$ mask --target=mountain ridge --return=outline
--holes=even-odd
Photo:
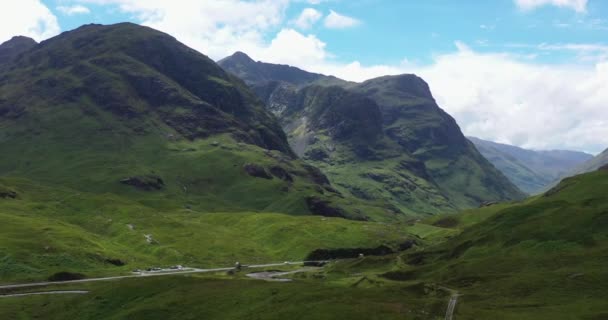
[[[248,80],[250,86],[266,104],[267,108],[279,118],[294,149],[307,160],[319,167],[335,182],[341,192],[370,201],[385,203],[389,211],[410,214],[426,214],[465,207],[476,206],[484,202],[520,198],[522,193],[485,160],[464,137],[455,121],[437,105],[426,82],[417,76],[409,74],[376,78],[360,83],[349,83],[340,85],[315,78],[308,82],[302,81],[309,73],[300,69],[289,69],[303,74],[294,82],[283,76],[271,79],[265,78],[258,81],[252,76],[259,73],[258,69],[276,65],[261,63],[240,65],[232,60],[242,61],[245,54],[240,53],[220,60],[219,64],[229,72]],[[377,134],[366,134],[367,139],[351,136],[345,140],[344,136],[338,141],[332,132],[313,126],[308,122],[316,117],[314,110],[330,110],[338,102],[322,98],[328,96],[339,96],[341,92],[349,92],[358,100],[356,109],[364,115],[350,125]],[[310,102],[307,108],[300,107],[302,99]],[[343,112],[352,112],[353,109],[346,108]]]
[[[88,192],[124,194],[159,208],[182,207],[202,211],[262,211],[339,216],[359,220],[381,217],[377,209],[341,196],[318,169],[296,158],[279,123],[242,81],[227,73],[208,57],[178,42],[173,36],[128,22],[112,25],[86,25],[46,40],[13,59],[0,70],[0,124],[3,128],[0,147],[7,155],[0,160],[0,175],[27,179],[46,185],[58,185]]]
[[[544,191],[556,181],[567,175],[568,172],[577,166],[592,158],[592,155],[583,152],[564,150],[530,150],[510,145],[493,142],[473,137],[468,137],[475,145],[479,151],[510,179],[514,183],[524,191],[531,194],[539,193]]]

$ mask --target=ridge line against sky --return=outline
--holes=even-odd
[[[598,153],[608,147],[608,51],[608,42],[604,40],[608,25],[608,1],[596,0],[508,0],[486,1],[462,0],[407,1],[373,0],[348,1],[342,0],[216,0],[212,1],[116,0],[10,0],[0,3],[0,43],[15,35],[27,35],[39,41],[87,23],[111,23],[130,21],[150,26],[165,32],[216,60],[240,50],[257,60],[294,65],[306,70],[334,75],[348,80],[359,81],[387,74],[416,73],[428,81],[438,103],[457,120],[465,134],[489,140],[535,149],[569,149]]]

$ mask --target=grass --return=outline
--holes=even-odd
[[[331,284],[320,284],[316,281],[303,280],[287,283],[275,283],[253,280],[211,279],[207,277],[187,276],[124,280],[118,283],[93,283],[73,287],[91,291],[87,295],[42,296],[19,297],[19,305],[9,298],[0,299],[0,317],[7,319],[26,319],[35,318],[56,319],[165,319],[169,318],[192,319],[335,319],[337,315],[349,319],[440,319],[445,302],[442,296],[421,293],[419,287],[383,285],[364,288]]]
[[[409,226],[405,224],[390,225],[377,222],[360,222],[342,219],[305,215],[298,216],[274,213],[240,212],[210,213],[184,209],[163,211],[117,195],[78,192],[65,188],[51,188],[20,179],[1,179],[20,192],[21,199],[0,200],[0,216],[3,222],[0,226],[0,273],[4,282],[20,280],[41,280],[58,271],[78,272],[93,276],[123,273],[135,268],[142,268],[154,265],[169,265],[178,264],[203,267],[230,266],[236,261],[247,263],[260,263],[289,260],[301,260],[309,253],[317,248],[372,247],[382,244],[395,245],[409,238],[428,235],[438,228]],[[120,259],[126,266],[113,266],[108,259]],[[150,244],[145,238],[150,235]]]
[[[423,256],[422,262],[401,267],[400,271],[410,279],[443,284],[464,294],[455,315],[460,319],[492,318],[497,319],[603,319],[608,313],[605,302],[608,298],[608,272],[605,267],[608,262],[608,203],[604,190],[608,185],[608,173],[599,171],[565,180],[553,191],[518,204],[493,206],[457,215],[453,230],[462,232],[448,241],[414,254],[406,254],[401,257],[404,261],[413,261],[414,255]],[[438,217],[427,222],[436,223],[446,217]]]

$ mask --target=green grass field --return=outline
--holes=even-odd
[[[222,279],[194,276],[179,276],[128,280],[124,281],[65,286],[45,289],[67,289],[90,290],[86,295],[74,295],[36,296],[0,299],[0,317],[4,319],[31,319],[35,318],[54,319],[337,319],[441,319],[446,300],[442,293],[426,292],[419,286],[394,285],[387,283],[362,287],[323,283],[318,280],[300,280],[288,283],[274,283],[257,280],[233,279],[218,275]]]
[[[254,263],[304,259],[308,253],[318,248],[373,247],[382,244],[395,245],[410,238],[420,238],[422,242],[432,240],[435,234],[445,232],[440,228],[423,225],[391,224],[376,222],[364,222],[317,216],[246,212],[206,213],[185,209],[164,211],[112,194],[97,194],[73,191],[68,189],[43,187],[28,180],[1,179],[2,183],[19,192],[19,199],[0,199],[0,216],[3,222],[0,226],[0,274],[4,282],[19,280],[38,280],[60,271],[79,272],[89,276],[123,273],[132,269],[160,265],[178,264],[203,267],[231,266],[235,261]],[[125,266],[114,266],[105,260],[120,259]]]

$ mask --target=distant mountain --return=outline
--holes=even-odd
[[[31,39],[16,37],[0,47],[5,62],[0,65],[0,133],[0,175],[27,179],[39,184],[65,187],[89,193],[117,194],[156,208],[184,208],[203,211],[260,211],[337,216],[355,219],[366,219],[374,215],[374,209],[339,194],[318,169],[296,158],[278,121],[242,81],[227,73],[208,57],[180,43],[173,37],[152,29],[128,23],[112,25],[86,25],[37,44]]]
[[[595,171],[596,170],[607,165],[608,165],[608,148],[601,153],[576,167],[568,174],[568,176]]]
[[[36,41],[30,38],[22,36],[16,36],[11,39],[1,44],[0,45],[0,64],[6,63],[12,60],[21,54],[31,49],[37,45]]]
[[[484,157],[485,157],[501,171],[516,185],[522,190],[530,194],[535,194],[544,191],[556,181],[568,174],[574,168],[591,159],[592,155],[582,152],[562,150],[539,151],[524,149],[519,147],[488,141],[473,137],[469,137]]]
[[[462,134],[454,119],[437,106],[426,83],[414,75],[387,76],[360,83],[354,83],[305,71],[297,68],[254,61],[240,52],[218,62],[224,69],[244,79],[279,119],[288,135],[289,141],[296,153],[324,171],[341,192],[387,208],[388,213],[410,215],[431,214],[476,206],[488,201],[502,201],[520,198],[523,194],[486,160]]]

